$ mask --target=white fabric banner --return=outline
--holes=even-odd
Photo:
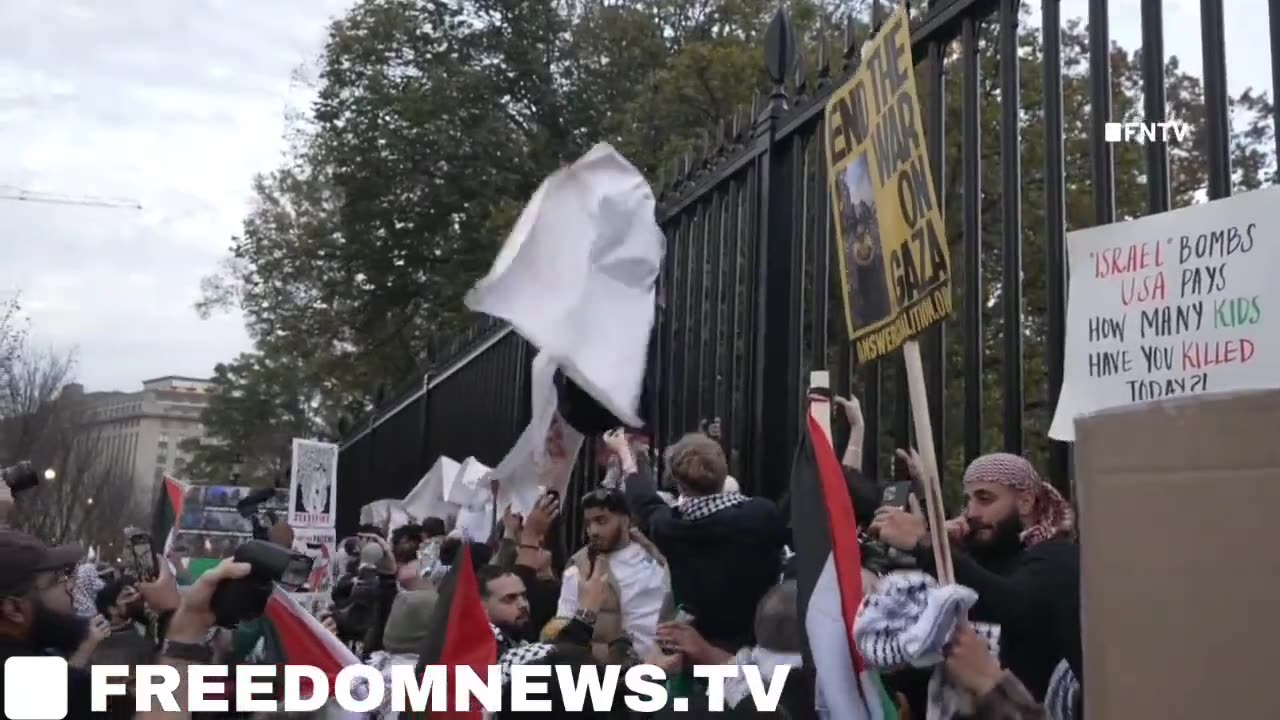
[[[497,478],[501,485],[499,505],[503,512],[509,507],[522,516],[532,509],[537,500],[546,489],[553,489],[564,495],[579,451],[584,441],[583,436],[566,423],[558,413],[558,401],[554,383],[555,365],[544,351],[534,358],[531,371],[531,421],[510,451],[484,481],[487,485],[488,478]]]
[[[1280,335],[1266,330],[1264,314],[1270,300],[1272,274],[1280,265],[1280,244],[1268,240],[1280,222],[1280,188],[1271,188],[1133,220],[1068,234],[1070,280],[1064,383],[1049,436],[1060,441],[1073,441],[1075,418],[1110,407],[1187,394],[1269,388],[1280,386]]]
[[[434,517],[444,520],[447,525],[452,518],[456,518],[460,507],[446,501],[444,492],[445,480],[456,476],[461,466],[458,462],[447,456],[442,455],[401,503],[404,509],[413,517],[418,520]]]
[[[523,212],[487,276],[468,293],[465,304],[472,309],[505,320],[606,409],[628,426],[642,426],[639,405],[655,308],[654,287],[665,249],[665,239],[655,219],[655,196],[641,173],[608,144],[600,144],[572,165],[551,175],[539,188]]]

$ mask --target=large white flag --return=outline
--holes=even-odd
[[[547,365],[560,370],[622,422],[635,428],[643,425],[639,407],[655,310],[655,283],[665,251],[665,239],[655,219],[656,197],[641,173],[609,145],[601,143],[572,165],[551,175],[539,188],[517,222],[488,275],[466,295],[467,307],[507,321],[546,356]]]

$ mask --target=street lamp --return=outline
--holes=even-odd
[[[47,468],[44,472],[43,476],[46,481],[53,481],[56,477],[56,471],[52,468]]]
[[[92,498],[88,498],[87,500],[87,504],[89,505],[93,505],[93,501],[94,502]]]

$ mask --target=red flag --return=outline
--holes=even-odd
[[[481,599],[468,543],[464,543],[453,566],[440,585],[438,597],[423,650],[419,654],[419,676],[427,665],[449,665],[447,674],[449,691],[451,696],[456,685],[454,672],[458,666],[468,666],[481,678],[487,677],[488,667],[497,664],[497,644]],[[453,720],[480,720],[483,716],[483,710],[475,708],[470,710],[428,713],[426,717]],[[450,697],[448,705],[452,706],[454,698]]]
[[[818,690],[825,710],[833,717],[851,720],[887,720],[895,715],[893,705],[885,702],[877,675],[868,670],[854,643],[852,631],[863,592],[861,554],[857,539],[856,517],[848,485],[827,433],[815,414],[829,412],[827,401],[811,397],[812,409],[806,420],[791,474],[791,505],[793,536],[797,558],[797,580],[798,608],[806,628],[806,652],[818,673]]]

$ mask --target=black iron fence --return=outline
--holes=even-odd
[[[1032,455],[1055,484],[1068,488],[1068,448],[1045,437],[1063,376],[1066,306],[1065,234],[1068,227],[1116,221],[1114,147],[1104,141],[1104,124],[1114,119],[1107,0],[1090,0],[1086,80],[1065,75],[1060,0],[1040,2],[1038,73],[1031,77],[1018,50],[1029,17],[1017,0],[937,0],[912,4],[912,42],[931,164],[953,251],[955,315],[922,338],[929,401],[944,487],[972,457],[998,448]],[[734,474],[746,491],[777,497],[785,490],[809,370],[829,369],[834,391],[861,396],[866,420],[866,470],[878,478],[891,474],[892,449],[913,442],[904,369],[897,355],[859,367],[847,340],[839,297],[822,128],[824,106],[831,92],[857,69],[859,49],[871,28],[851,19],[836,50],[828,38],[797,38],[785,14],[777,14],[763,50],[773,89],[708,134],[700,155],[686,155],[655,184],[669,249],[659,285],[657,396],[651,415],[659,445],[717,419]],[[527,382],[532,349],[508,329],[495,329],[427,376],[424,385],[382,411],[343,446],[340,463],[341,527],[351,529],[359,506],[373,499],[404,496],[440,454],[497,463],[529,417]],[[1210,199],[1230,194],[1231,177],[1222,0],[1201,0],[1204,63],[1203,138]],[[1123,120],[1163,121],[1166,117],[1161,1],[1142,1],[1142,104]],[[1170,209],[1169,153],[1162,143],[1145,147],[1146,213]],[[1064,144],[1065,126],[1087,127],[1087,172],[1076,172]],[[590,442],[575,473],[573,498],[599,478]],[[1064,124],[1064,81],[1087,82],[1088,107],[1073,107]],[[1068,183],[1091,194],[1091,218],[1068,217]],[[878,25],[890,3],[874,2],[870,26]],[[569,507],[567,538],[577,538],[576,510]],[[1024,157],[1023,146],[1034,140],[1043,147],[1033,160]],[[1034,101],[1024,96],[1022,82],[1038,87]],[[1022,294],[1033,269],[1038,280]]]

